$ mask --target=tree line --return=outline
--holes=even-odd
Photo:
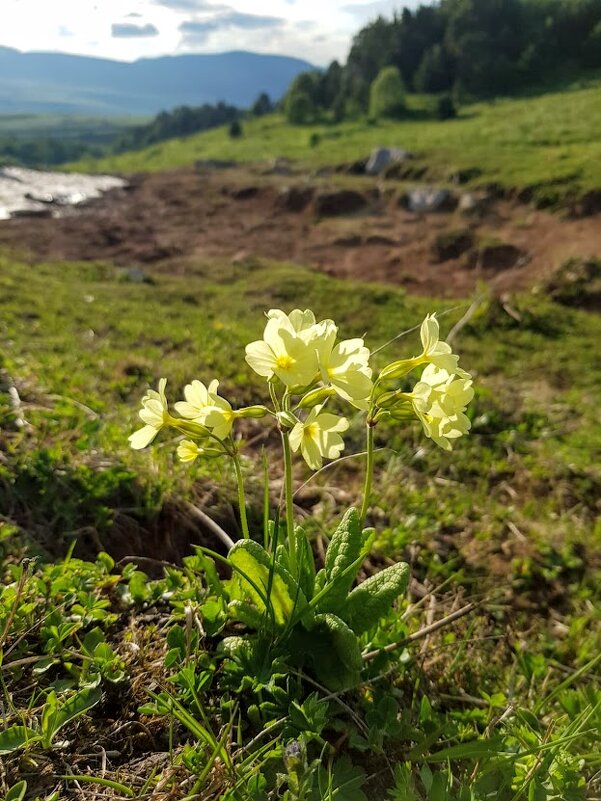
[[[284,104],[290,122],[311,121],[323,111],[329,111],[335,120],[367,113],[394,117],[404,113],[404,92],[447,94],[444,103],[450,114],[449,98],[458,101],[512,94],[534,85],[553,81],[566,75],[601,66],[601,0],[442,0],[434,5],[422,5],[414,10],[405,8],[390,19],[379,17],[364,27],[354,38],[346,64],[342,65],[335,61],[325,70],[302,73],[291,84]]]
[[[69,138],[60,138],[47,135],[29,138],[18,137],[14,135],[0,137],[0,165],[11,165],[37,167],[52,167],[86,157],[96,158],[142,148],[173,138],[185,136],[229,124],[230,136],[235,137],[242,134],[241,120],[247,113],[234,106],[220,102],[214,105],[207,104],[197,107],[182,106],[169,111],[162,111],[148,123],[131,127],[116,136],[111,140],[90,142],[88,132],[82,132],[81,136],[73,135]],[[267,94],[261,93],[250,110],[251,115],[258,116],[272,112],[275,106]]]

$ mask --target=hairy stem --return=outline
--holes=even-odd
[[[243,537],[249,539],[250,535],[247,517],[245,493],[244,484],[240,460],[238,453],[234,451],[233,458],[233,462],[236,476],[238,491],[238,498],[241,524]]]
[[[284,458],[285,478],[285,493],[286,523],[288,542],[290,565],[292,575],[296,577],[297,571],[297,565],[296,544],[294,532],[293,486],[292,477],[292,462],[289,435],[287,431],[281,431]]]
[[[374,425],[369,418],[367,424],[367,445],[366,449],[367,455],[367,459],[364,488],[363,499],[360,516],[361,518],[361,525],[364,526],[371,498],[374,466]]]

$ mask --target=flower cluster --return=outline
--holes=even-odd
[[[246,345],[246,360],[250,367],[267,381],[273,405],[271,409],[261,405],[234,409],[228,400],[218,394],[219,382],[215,379],[207,385],[196,379],[184,388],[184,400],[173,405],[178,418],[170,413],[165,394],[166,379],[160,379],[158,392],[149,390],[143,399],[139,415],[145,425],[129,437],[133,449],[141,449],[150,444],[162,428],[171,427],[184,436],[177,449],[180,461],[190,463],[199,457],[236,456],[237,446],[232,432],[236,421],[243,418],[271,416],[277,423],[287,446],[300,453],[311,469],[320,470],[324,459],[337,459],[345,447],[342,435],[349,427],[349,420],[325,407],[343,402],[366,414],[370,428],[386,417],[396,421],[419,420],[426,435],[442,448],[450,450],[454,440],[468,432],[470,423],[465,411],[474,394],[470,375],[458,367],[458,358],[447,343],[440,340],[439,324],[434,314],[428,315],[421,325],[422,352],[416,357],[390,362],[374,379],[370,365],[370,352],[361,338],[338,340],[338,326],[331,319],[317,320],[312,311],[295,309],[288,314],[278,309],[268,311],[263,338]],[[417,369],[423,370],[410,393],[398,385]]]
[[[370,354],[362,339],[346,340],[336,344],[338,329],[333,320],[327,319],[318,323],[312,311],[293,310],[288,316],[280,310],[272,309],[267,313],[268,321],[264,330],[263,339],[250,343],[246,348],[246,361],[256,373],[268,379],[275,377],[281,380],[289,392],[299,394],[320,382],[332,388],[335,393],[358,408],[367,410],[372,386],[372,373],[369,363]]]
[[[425,434],[444,450],[452,450],[452,441],[470,431],[471,423],[465,412],[474,395],[470,374],[458,367],[458,356],[453,354],[450,346],[439,339],[439,326],[436,315],[427,315],[421,326],[420,335],[423,349],[420,355],[411,359],[394,362],[383,370],[380,377],[383,383],[403,377],[421,365],[426,364],[420,379],[409,394],[400,390],[384,392],[376,401],[378,407],[386,414],[397,420],[405,420],[415,416],[420,420]]]

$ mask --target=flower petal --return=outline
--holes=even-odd
[[[159,431],[155,426],[147,425],[138,430],[128,437],[128,440],[133,450],[140,450],[145,448],[153,441]]]

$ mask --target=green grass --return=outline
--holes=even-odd
[[[441,122],[430,119],[411,119],[399,122],[348,122],[337,125],[288,126],[280,116],[250,120],[244,124],[244,137],[231,140],[223,128],[182,139],[173,140],[139,151],[95,161],[83,161],[74,167],[85,170],[130,172],[161,170],[190,165],[197,159],[231,159],[242,162],[259,161],[277,157],[286,157],[314,166],[349,162],[364,157],[376,146],[398,146],[414,152],[425,160],[433,179],[446,180],[458,170],[476,169],[481,171],[474,183],[497,183],[504,187],[544,187],[558,196],[577,193],[601,186],[601,145],[598,134],[601,123],[601,82],[595,82],[583,88],[575,87],[534,97],[499,100],[462,107],[458,119]],[[320,134],[319,144],[312,148],[309,141],[314,133]],[[421,116],[418,108],[413,110],[414,117]],[[412,104],[424,106],[419,98]]]
[[[27,726],[44,736],[3,758],[0,793],[25,777],[33,795],[75,786],[61,775],[80,775],[78,797],[146,797],[157,784],[172,797],[264,801],[279,780],[292,801],[294,780],[307,780],[309,801],[321,801],[328,774],[355,789],[331,798],[381,801],[393,785],[398,800],[440,798],[450,801],[516,801],[520,798],[575,799],[598,796],[599,688],[601,537],[598,518],[601,493],[598,348],[601,315],[557,306],[540,295],[522,295],[511,300],[521,322],[487,299],[454,342],[464,366],[474,372],[473,431],[448,455],[423,438],[417,425],[379,429],[373,520],[378,532],[368,570],[378,571],[389,559],[408,559],[418,589],[435,589],[434,600],[410,610],[408,600],[362,643],[368,649],[407,636],[472,598],[482,604],[473,615],[401,650],[401,661],[378,657],[366,667],[362,688],[339,697],[318,692],[314,686],[253,656],[225,660],[223,637],[241,630],[223,622],[223,599],[198,556],[189,556],[184,567],[114,564],[109,557],[91,558],[102,548],[125,556],[131,549],[167,563],[188,549],[184,500],[204,497],[208,511],[223,513],[236,497],[231,475],[217,466],[185,468],[175,463],[172,442],[165,438],[150,452],[134,453],[126,446],[143,391],[165,375],[172,400],[190,379],[221,377],[223,393],[239,404],[258,400],[264,391],[243,361],[244,344],[261,335],[263,310],[301,304],[336,319],[344,336],[363,335],[373,349],[450,303],[410,297],[392,288],[341,281],[285,263],[255,261],[235,265],[192,260],[184,275],[154,274],[155,284],[128,284],[113,265],[94,263],[29,264],[5,253],[0,260],[0,560],[6,581],[0,593],[0,695],[6,727]],[[318,543],[360,491],[362,460],[345,462],[323,473],[316,483],[308,530]],[[420,350],[416,331],[377,355],[377,364]],[[250,521],[260,526],[262,491],[257,479],[250,481]],[[354,420],[346,437],[349,452],[363,448],[363,428]],[[7,390],[11,379],[19,392],[25,425],[20,426]],[[444,333],[464,314],[468,299],[441,319]],[[267,441],[272,478],[277,482],[277,435]],[[66,698],[75,712],[55,739]],[[284,755],[286,744],[302,743],[298,765]],[[250,447],[244,468],[250,475],[261,453]],[[20,568],[21,556],[38,552],[39,565]],[[71,544],[85,561],[64,555]],[[260,424],[243,432],[251,440]],[[100,747],[109,754],[105,771]],[[297,480],[308,477],[298,465]]]

